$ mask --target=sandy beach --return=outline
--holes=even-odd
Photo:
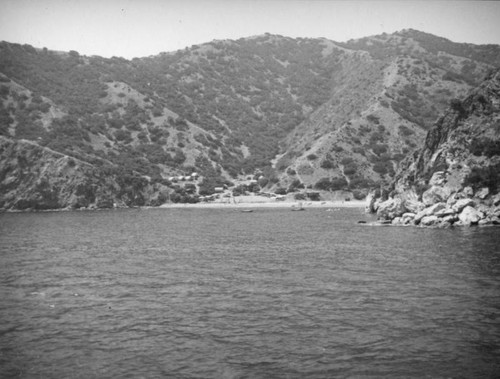
[[[325,201],[299,201],[288,199],[282,200],[278,200],[271,198],[267,198],[260,196],[239,196],[234,198],[224,198],[209,202],[202,202],[193,204],[175,203],[164,204],[159,207],[162,208],[234,208],[239,208],[243,209],[254,208],[299,208],[301,207],[305,209],[312,208],[363,208],[367,205],[365,200],[359,201],[354,200],[350,201],[335,201],[331,200]]]

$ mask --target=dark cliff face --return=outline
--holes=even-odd
[[[493,192],[497,192],[499,183],[500,143],[500,69],[495,69],[487,76],[482,84],[475,89],[462,101],[455,99],[450,102],[450,108],[436,123],[428,132],[423,147],[417,155],[403,162],[402,169],[396,177],[395,186],[398,192],[417,187],[424,188],[429,185],[429,181],[435,172],[444,172],[448,184],[455,190],[469,185],[475,189],[486,186]]]

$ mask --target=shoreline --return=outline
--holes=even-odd
[[[50,212],[79,211],[97,211],[126,209],[238,209],[242,210],[263,208],[270,209],[274,208],[279,209],[294,209],[303,208],[304,210],[311,209],[362,208],[366,208],[366,200],[353,200],[349,201],[335,200],[309,201],[297,201],[289,199],[278,201],[255,196],[241,196],[236,198],[237,202],[233,202],[228,199],[224,199],[210,202],[188,203],[167,203],[157,206],[118,207],[110,208],[82,208],[78,209],[66,208],[44,209],[26,209],[22,210],[14,209],[1,209],[0,213],[27,213]]]
[[[363,201],[281,201],[254,201],[244,200],[237,203],[217,201],[219,202],[201,203],[195,203],[191,204],[187,203],[173,203],[163,204],[156,208],[166,209],[177,208],[204,209],[243,209],[274,208],[287,208],[291,209],[296,208],[310,209],[317,208],[365,208],[367,202]]]

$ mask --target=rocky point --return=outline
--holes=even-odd
[[[484,225],[500,225],[500,69],[491,72],[480,86],[471,92],[464,101],[452,100],[448,111],[441,117],[427,134],[423,148],[412,157],[403,161],[394,181],[391,186],[388,199],[384,199],[380,196],[369,196],[367,210],[377,214],[379,223],[398,225],[413,225],[438,227]]]

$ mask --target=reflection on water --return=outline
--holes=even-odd
[[[2,377],[98,378],[137,377],[214,378],[277,378],[374,377],[494,377],[500,370],[500,233],[495,228],[431,229],[407,228],[374,228],[355,224],[366,215],[354,208],[329,213],[319,209],[300,212],[278,209],[241,213],[231,210],[154,209],[95,212],[74,212],[0,215],[0,372]]]

